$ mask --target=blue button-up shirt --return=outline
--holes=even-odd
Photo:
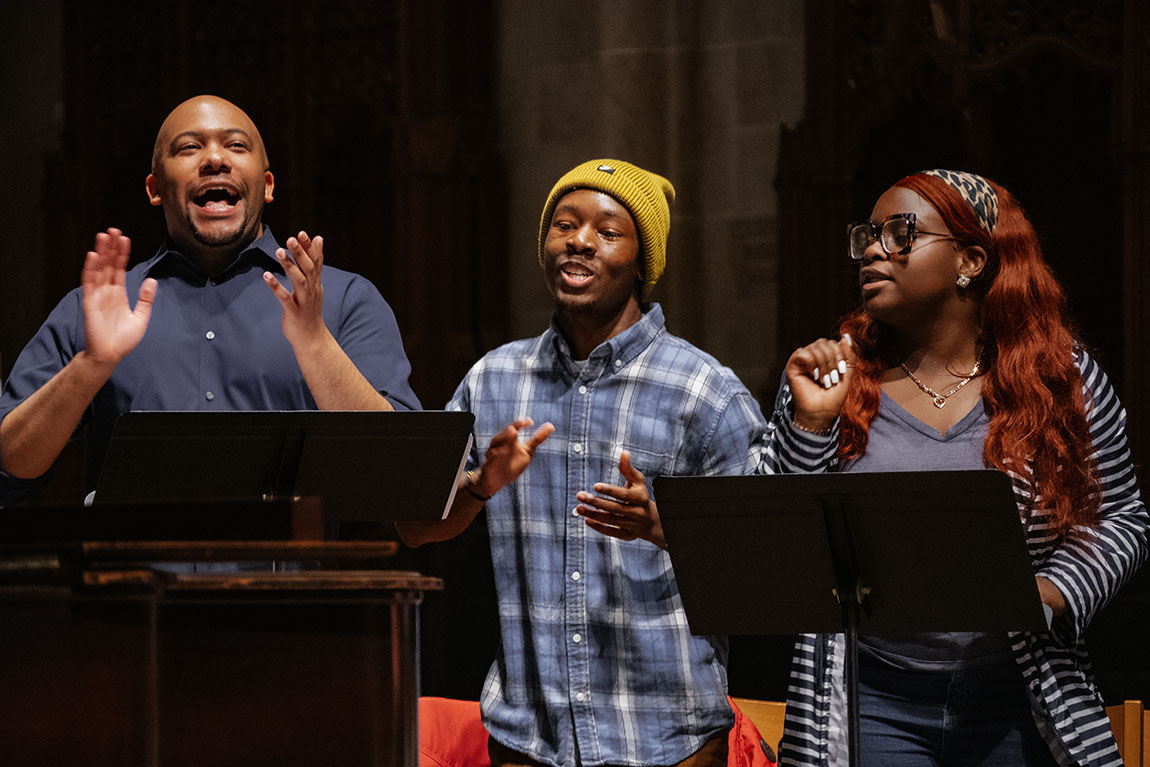
[[[662,309],[654,304],[637,324],[594,349],[585,364],[573,361],[567,342],[554,326],[538,338],[514,342],[489,353],[469,371],[448,407],[475,413],[475,446],[468,462],[476,467],[492,437],[515,418],[554,423],[557,431],[539,447],[524,475],[494,496],[486,505],[501,622],[501,652],[489,673],[481,699],[485,725],[498,742],[546,763],[596,765],[672,764],[681,761],[734,721],[726,697],[726,639],[690,635],[668,554],[646,541],[624,542],[592,531],[575,511],[576,493],[600,482],[624,484],[617,465],[623,449],[650,483],[658,475],[745,474],[750,444],[764,433],[766,423],[757,403],[730,369],[665,330]]]
[[[166,244],[150,259],[129,270],[125,279],[127,293],[133,304],[145,277],[154,277],[159,284],[149,326],[139,346],[124,358],[91,404],[83,420],[89,424],[90,467],[98,469],[117,417],[128,410],[313,410],[317,408],[282,329],[282,307],[261,278],[264,271],[273,273],[290,290],[290,282],[273,254],[278,246],[270,230],[266,229],[224,272],[209,278],[196,262]],[[366,379],[398,409],[417,409],[421,405],[407,383],[410,370],[393,312],[373,285],[363,277],[326,265],[321,273],[324,289],[323,315],[327,327]],[[0,420],[63,368],[84,347],[85,337],[80,288],[64,297],[17,359],[0,398]],[[13,501],[33,488],[35,483],[16,479],[0,471],[0,504]]]

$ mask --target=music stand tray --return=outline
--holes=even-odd
[[[445,518],[454,496],[458,477],[469,453],[474,415],[463,412],[429,411],[403,412],[323,411],[174,412],[136,411],[119,416],[97,483],[94,504],[283,500],[305,497],[320,497],[329,526],[345,523],[366,525],[410,520],[427,521]]]
[[[857,758],[857,633],[1048,631],[1009,477],[994,470],[948,472],[834,473],[725,477],[656,477],[654,487],[664,533],[689,625],[694,634],[751,634],[846,633],[847,637],[847,690],[851,724],[851,763]]]

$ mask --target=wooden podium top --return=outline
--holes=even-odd
[[[115,570],[88,570],[83,573],[82,582],[86,588],[131,587],[150,586],[166,593],[209,592],[260,592],[268,594],[286,594],[300,592],[320,592],[337,596],[331,592],[346,592],[371,593],[405,591],[438,591],[445,587],[442,579],[412,571],[378,570],[337,570],[241,571],[195,573],[170,573],[146,569],[130,570],[119,569]]]
[[[293,502],[130,505],[111,507],[26,507],[0,515],[0,582],[32,583],[76,582],[69,573],[78,575],[78,581],[87,587],[159,587],[162,591],[195,589],[314,590],[443,589],[442,581],[413,573],[363,569],[395,555],[400,545],[394,540],[324,540],[323,512],[319,501],[305,499]],[[311,562],[355,570],[269,570],[178,574],[151,567],[164,562]]]
[[[193,561],[278,561],[368,559],[394,556],[399,549],[396,541],[332,541],[310,540],[266,541],[225,540],[176,541],[93,541],[80,543],[80,551],[86,561],[110,561],[139,560],[174,562]]]
[[[233,591],[237,590],[273,592],[308,591],[338,592],[410,591],[442,590],[444,584],[441,579],[409,571],[363,570],[331,571],[300,571],[178,574],[167,584],[167,591]]]

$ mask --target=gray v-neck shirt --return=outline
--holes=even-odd
[[[989,422],[982,400],[978,400],[972,409],[943,435],[912,415],[883,392],[878,413],[870,426],[867,448],[863,456],[845,465],[842,470],[848,472],[942,471],[984,469],[982,453]],[[959,670],[1011,660],[1011,651],[1006,635],[1001,633],[949,632],[918,634],[860,635],[860,651],[895,667],[912,670],[942,672]]]

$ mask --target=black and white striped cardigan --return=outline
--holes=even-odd
[[[1122,766],[1101,698],[1094,684],[1083,637],[1092,618],[1141,565],[1147,555],[1148,514],[1140,496],[1125,433],[1126,414],[1106,374],[1090,356],[1080,351],[1075,358],[1083,378],[1092,440],[1103,491],[1100,526],[1059,541],[1023,478],[1015,478],[1014,488],[1035,572],[1051,580],[1065,596],[1068,608],[1048,633],[1013,633],[1009,636],[1036,710],[1036,723],[1061,765]],[[803,635],[798,639],[792,666],[779,764],[828,766],[847,763],[847,741],[843,679],[844,642],[841,635]],[[766,439],[757,457],[759,473],[799,473],[837,470],[838,424],[829,436],[816,435],[794,429],[790,389],[784,382],[775,403]]]

